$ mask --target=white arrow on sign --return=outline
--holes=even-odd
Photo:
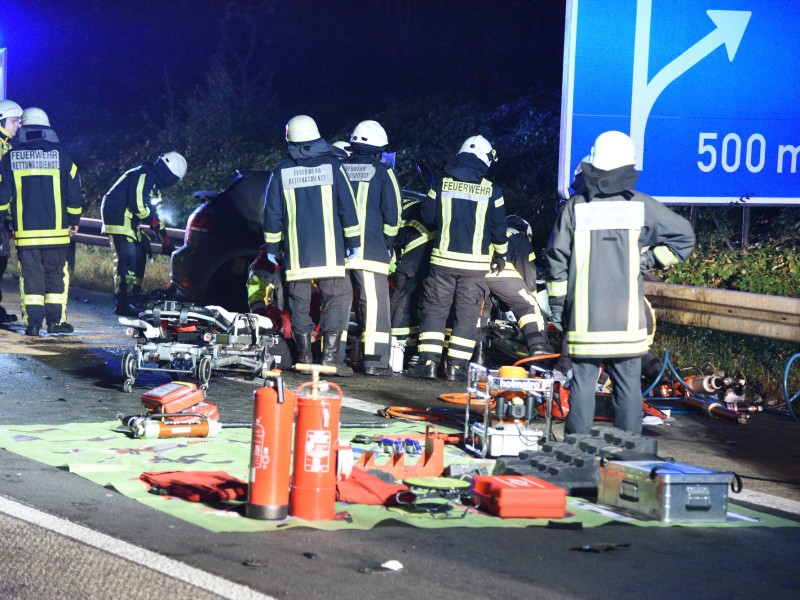
[[[725,45],[729,61],[733,61],[752,14],[750,11],[708,10],[707,14],[716,26],[714,30],[700,40],[663,68],[648,83],[648,73],[652,0],[638,0],[637,7],[632,88],[631,121],[630,134],[636,148],[637,156],[637,169],[641,171],[643,164],[645,130],[650,113],[657,99],[667,86],[718,48]]]

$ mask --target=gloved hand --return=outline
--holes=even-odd
[[[490,273],[498,273],[502,271],[505,267],[506,262],[505,259],[505,254],[500,254],[495,252],[492,257],[490,265]]]
[[[176,248],[172,240],[165,236],[161,241],[162,249],[162,254],[168,256],[175,252]]]
[[[346,248],[345,251],[345,258],[348,260],[352,260],[358,257],[359,252],[360,248],[359,247],[356,247],[352,248]]]
[[[276,254],[274,253],[269,253],[269,251],[266,255],[268,261],[273,264],[273,265],[278,266],[278,258]]]

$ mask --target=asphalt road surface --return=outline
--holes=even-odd
[[[800,573],[797,567],[800,528],[647,528],[621,525],[575,530],[541,528],[429,530],[398,526],[381,526],[369,531],[327,532],[301,528],[265,533],[213,533],[179,520],[69,473],[0,449],[0,598],[357,598],[683,598],[800,598]],[[0,330],[0,424],[45,424],[106,421],[138,411],[138,394],[167,380],[162,373],[139,378],[133,394],[121,392],[120,357],[131,345],[111,312],[111,299],[103,294],[74,290],[70,294],[69,319],[76,327],[75,335],[26,338],[20,326]],[[645,435],[658,437],[660,455],[745,476],[745,491],[730,501],[800,521],[800,426],[784,417],[759,412],[745,426],[702,416],[678,416],[674,424],[645,427]],[[362,401],[343,408],[341,421],[376,419],[374,410],[390,405],[434,406],[441,391],[464,391],[459,383],[417,381],[398,376],[382,380],[358,376],[340,382],[347,397]],[[208,397],[218,404],[224,421],[249,421],[256,382],[214,376]],[[3,279],[4,307],[16,309],[18,297],[12,279]],[[612,552],[584,553],[573,548],[597,543],[628,544]],[[404,566],[397,572],[360,572],[391,559]],[[291,374],[287,384],[294,386],[301,378]]]

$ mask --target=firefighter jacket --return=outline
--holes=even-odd
[[[12,137],[7,130],[0,126],[0,158],[6,154],[12,148],[10,141]]]
[[[423,261],[427,264],[430,258],[430,246],[435,237],[435,233],[427,228],[421,221],[420,212],[422,204],[422,200],[414,197],[405,199],[402,210],[399,232],[394,242],[395,255],[398,263],[397,268],[409,275],[415,274],[420,268]]]
[[[162,239],[166,236],[165,225],[158,212],[162,199],[160,191],[178,182],[179,178],[171,172],[164,161],[156,160],[131,169],[124,173],[104,196],[101,205],[101,214],[103,222],[102,233],[122,235],[134,240],[140,240],[139,228],[140,224],[149,225]]]
[[[608,171],[601,171],[586,163],[583,171],[587,193],[572,196],[558,215],[547,251],[547,286],[554,324],[562,324],[567,337],[570,356],[581,358],[608,358],[641,356],[648,351],[648,338],[643,280],[643,273],[652,266],[666,267],[685,260],[694,249],[695,237],[689,222],[652,197],[632,190],[639,175],[631,165]]]
[[[341,163],[332,153],[326,141],[321,138],[310,142],[289,143],[289,154],[273,170],[266,189],[263,226],[267,252],[276,254],[282,249],[286,281],[306,280],[318,278],[345,277],[344,248],[359,248],[361,232],[352,189]]]
[[[359,269],[388,275],[393,243],[398,232],[401,209],[401,194],[393,169],[370,154],[363,154],[356,148],[348,159],[343,162],[343,167],[353,189],[361,232],[360,237],[360,251],[358,257],[345,263],[348,269]]]
[[[505,207],[501,189],[483,176],[487,169],[486,165],[472,154],[462,153],[457,156],[456,163],[445,168],[446,175],[429,192],[421,208],[420,214],[423,224],[430,229],[436,229],[436,236],[431,255],[431,264],[460,270],[489,271],[492,246],[496,252],[504,255],[507,251]]]
[[[534,261],[536,257],[532,244],[527,235],[519,232],[514,229],[509,228],[506,232],[508,243],[508,250],[504,269],[496,273],[488,273],[486,277],[499,278],[518,278],[523,280],[527,291],[536,294],[536,269]]]
[[[19,145],[7,153],[0,164],[0,223],[4,223],[6,212],[10,209],[17,248],[42,248],[68,246],[70,242],[69,226],[78,226],[83,208],[80,177],[76,166],[68,152],[59,141],[55,131],[49,127],[30,126],[19,129]]]

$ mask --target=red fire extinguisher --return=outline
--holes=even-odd
[[[245,513],[247,517],[264,520],[274,520],[286,518],[289,506],[291,457],[293,426],[296,408],[296,395],[290,390],[285,390],[280,371],[272,371],[267,373],[264,386],[254,392],[254,402],[248,496]]]
[[[290,505],[290,515],[305,520],[332,520],[335,513],[336,478],[336,455],[339,432],[339,419],[342,402],[342,391],[336,384],[319,380],[319,373],[335,373],[335,368],[318,365],[297,365],[295,368],[312,371],[312,381],[300,385],[296,391],[298,411],[295,438],[295,446]]]

